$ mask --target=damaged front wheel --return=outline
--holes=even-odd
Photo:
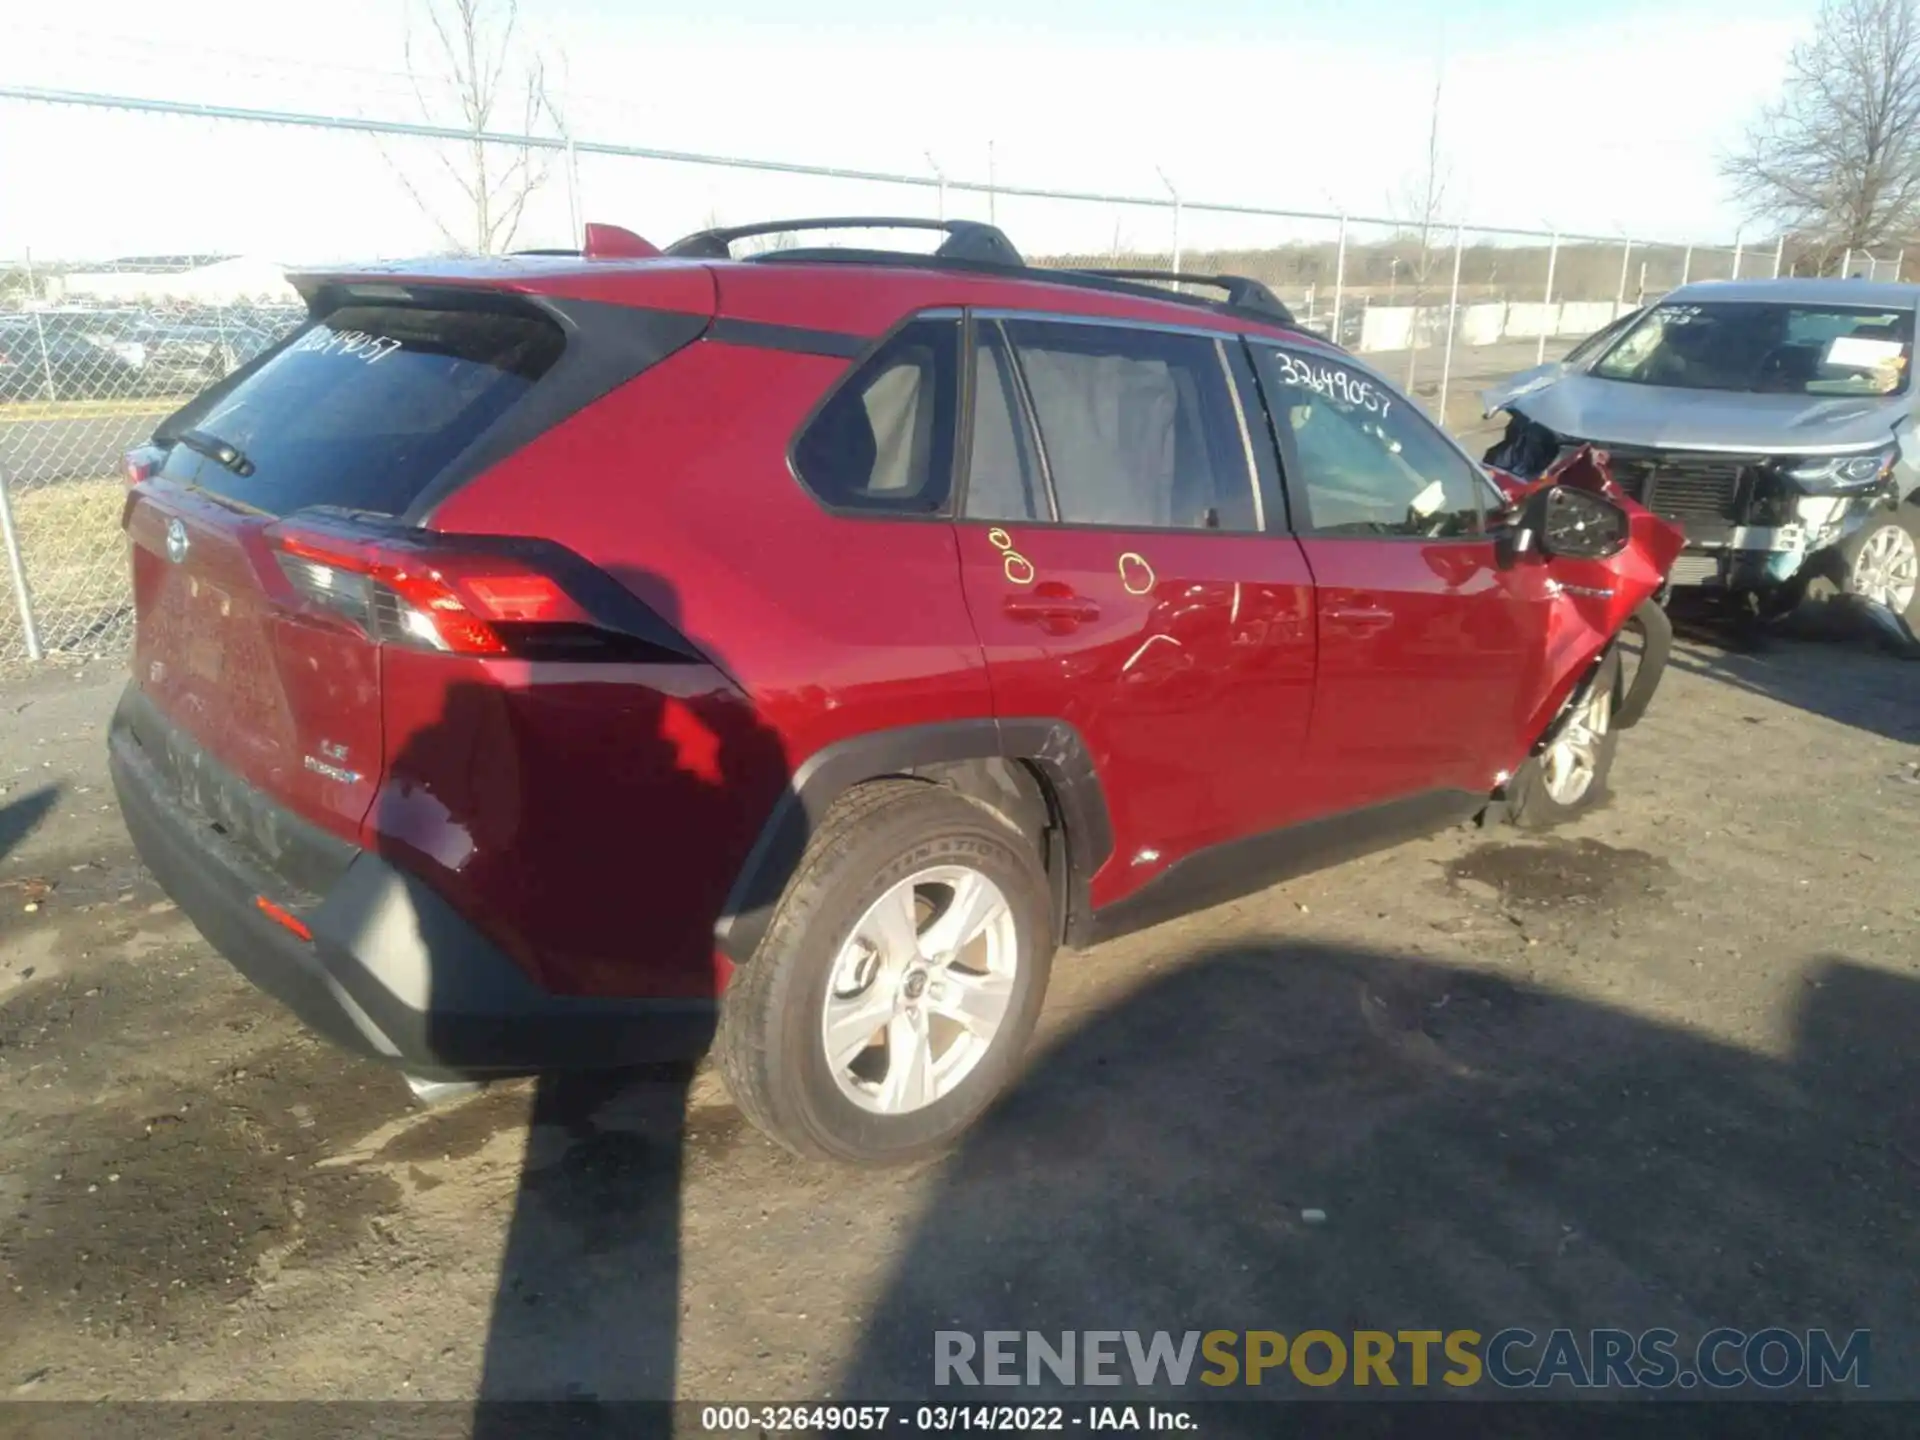
[[[1621,696],[1622,667],[1618,649],[1610,652],[1588,686],[1577,692],[1546,738],[1516,773],[1506,792],[1506,818],[1520,828],[1545,829],[1570,821],[1600,803],[1604,793],[1619,737],[1614,721]]]

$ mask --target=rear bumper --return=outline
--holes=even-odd
[[[183,803],[154,758],[155,736],[191,747],[131,685],[110,727],[110,770],[125,822],[143,863],[210,943],[253,983],[283,1003],[309,1027],[346,1048],[425,1078],[470,1078],[690,1059],[705,1052],[718,1017],[716,1001],[576,997],[545,992],[512,960],[423,882],[374,853],[343,846],[252,792],[248,801],[295,850],[333,847],[344,864],[322,893],[292,888],[276,867],[224,837],[200,811]],[[261,912],[261,895],[297,915],[313,934],[309,942]],[[203,782],[229,788],[239,784],[203,754],[195,759]]]

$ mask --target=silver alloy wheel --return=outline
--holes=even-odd
[[[919,872],[890,887],[858,920],[834,961],[822,1013],[821,1038],[828,1065],[842,1093],[865,1111],[902,1116],[924,1108],[949,1095],[986,1056],[1008,1011],[1019,963],[1018,938],[1012,910],[1000,888],[976,869],[945,864]]]
[[[1562,806],[1577,804],[1590,790],[1597,774],[1601,745],[1610,725],[1613,699],[1611,687],[1596,686],[1581,707],[1569,716],[1559,735],[1541,756],[1544,785],[1550,798]]]
[[[1920,555],[1913,536],[1900,524],[1886,522],[1865,538],[1853,561],[1850,587],[1854,593],[1885,606],[1903,617],[1920,589]]]

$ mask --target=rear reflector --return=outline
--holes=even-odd
[[[312,934],[308,926],[291,913],[264,896],[256,896],[255,903],[258,909],[269,918],[286,928],[302,940],[312,942]]]

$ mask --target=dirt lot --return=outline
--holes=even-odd
[[[1920,666],[1854,647],[1783,643],[1741,654],[1692,638],[1646,724],[1623,745],[1611,807],[1550,842],[1461,829],[1060,961],[1030,1076],[960,1153],[912,1173],[846,1173],[794,1163],[747,1128],[708,1074],[505,1086],[426,1112],[392,1074],[317,1045],[214,957],[138,869],[104,787],[100,732],[120,679],[110,665],[44,672],[0,690],[0,1398],[911,1397],[928,1390],[934,1328],[1649,1327],[1871,1326],[1875,1392],[1920,1396],[1920,1098],[1910,1060],[1920,1021]]]

